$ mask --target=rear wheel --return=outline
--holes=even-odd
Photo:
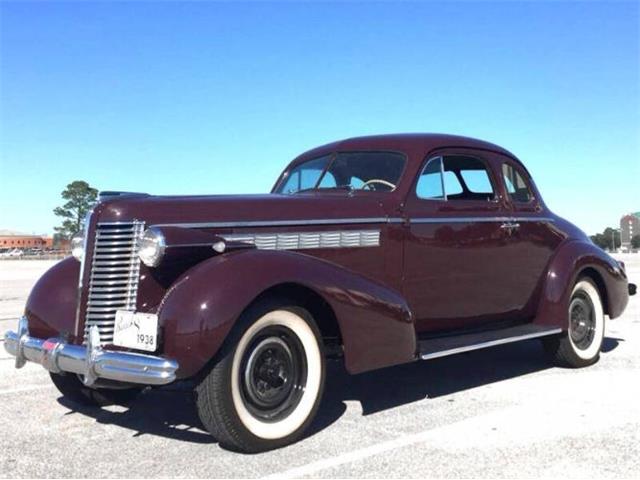
[[[251,309],[241,319],[237,328],[231,333],[209,373],[196,388],[198,413],[206,429],[225,447],[246,452],[259,452],[286,445],[298,439],[313,419],[319,405],[324,386],[325,366],[319,331],[312,317],[306,310],[280,302],[271,302]]]
[[[86,387],[75,374],[60,374],[50,373],[51,380],[64,397],[76,403],[86,406],[104,406],[116,404],[119,405],[126,405],[135,399],[142,390],[138,388],[108,389],[103,388],[97,389]]]
[[[604,334],[604,311],[598,290],[594,283],[588,278],[582,278],[576,284],[572,292],[568,310],[568,331],[557,337],[544,339],[545,348],[552,357],[555,363],[561,366],[577,368],[590,365],[598,361]]]

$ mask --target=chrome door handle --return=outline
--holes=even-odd
[[[516,222],[503,222],[500,228],[506,230],[510,233],[512,233],[512,232],[520,227],[520,224]]]

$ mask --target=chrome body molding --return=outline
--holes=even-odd
[[[432,359],[456,354],[495,346],[530,339],[562,333],[562,328],[555,328],[539,332],[492,340],[471,345],[467,345],[451,349],[422,354],[420,357],[423,360]]]
[[[549,217],[524,217],[502,216],[485,217],[481,216],[475,217],[437,217],[415,218],[411,218],[408,222],[417,224],[426,223],[494,223],[525,222],[554,222],[554,219]]]
[[[344,231],[305,232],[277,233],[255,233],[224,235],[223,238],[228,242],[237,242],[255,245],[258,249],[277,250],[294,250],[328,248],[376,247],[380,245],[380,230],[348,230]]]
[[[86,343],[91,327],[96,326],[99,331],[102,345],[112,343],[116,309],[134,311],[136,306],[140,266],[140,260],[138,254],[140,239],[144,230],[144,222],[134,221],[123,223],[98,223],[95,231],[94,247],[91,261],[86,310],[85,309],[84,337]]]
[[[554,218],[531,216],[527,217],[501,216],[472,216],[467,217],[429,217],[405,219],[401,217],[372,217],[358,218],[290,220],[256,221],[214,222],[174,223],[153,224],[152,227],[175,227],[201,229],[210,228],[248,228],[271,227],[285,227],[290,226],[295,227],[325,225],[350,225],[373,224],[395,224],[408,222],[413,223],[456,223],[520,221],[527,222],[553,222]]]
[[[99,379],[146,385],[165,385],[175,380],[179,365],[175,360],[143,354],[127,352],[106,350],[101,347],[100,334],[97,326],[91,328],[88,342],[86,346],[67,344],[61,338],[40,339],[29,335],[27,319],[23,316],[20,320],[17,332],[10,331],[5,334],[5,350],[15,357],[15,368],[21,368],[28,361],[40,364],[47,370],[53,373],[67,373],[81,375],[85,385],[90,386]]]
[[[154,227],[171,227],[194,228],[242,228],[265,227],[307,226],[322,225],[370,224],[383,223],[392,223],[389,217],[364,217],[362,218],[315,219],[283,220],[255,221],[214,222],[175,223],[159,224],[151,225]]]

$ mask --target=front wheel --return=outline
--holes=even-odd
[[[605,321],[603,305],[598,289],[589,278],[581,278],[574,287],[568,309],[568,331],[561,336],[544,339],[544,346],[556,364],[566,367],[578,368],[593,364],[598,361],[604,335],[604,325]]]
[[[319,405],[323,390],[325,377],[325,364],[319,331],[311,315],[305,310],[280,302],[260,305],[251,309],[246,313],[225,343],[216,362],[208,374],[196,388],[196,399],[199,416],[205,427],[224,447],[245,452],[258,452],[280,447],[293,442],[299,438],[313,419]]]

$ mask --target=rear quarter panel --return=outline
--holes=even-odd
[[[565,241],[559,248],[552,259],[547,272],[535,323],[559,326],[564,330],[568,329],[568,318],[567,311],[573,287],[580,276],[589,273],[596,276],[599,289],[604,296],[603,301],[606,311],[610,318],[615,318],[621,315],[628,303],[628,283],[626,275],[616,260],[612,258],[598,247],[586,240],[573,239]]]

